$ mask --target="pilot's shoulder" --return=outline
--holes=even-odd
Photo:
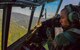
[[[54,39],[57,43],[57,45],[64,46],[66,46],[70,44],[69,40],[64,36],[64,32],[62,33],[61,33],[54,38],[56,39]]]

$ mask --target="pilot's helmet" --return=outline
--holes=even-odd
[[[80,21],[80,9],[79,11],[80,7],[78,9],[77,7],[79,6],[75,6],[71,4],[68,5],[66,5],[65,8],[66,9],[68,13],[67,14],[69,22],[73,23],[75,21]]]

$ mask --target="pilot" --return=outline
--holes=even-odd
[[[53,46],[54,44],[54,50],[80,50],[80,7],[79,6],[75,6],[71,4],[67,5],[61,10],[60,17],[61,15],[60,20],[60,22],[63,29],[64,30],[63,33],[58,34],[54,39]]]

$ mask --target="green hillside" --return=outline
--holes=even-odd
[[[10,26],[9,34],[8,41],[8,46],[15,42],[16,41],[24,35],[25,35],[27,31],[28,30],[24,28],[15,22],[11,21]],[[2,20],[0,16],[0,50],[1,50],[1,31],[2,25],[1,27],[2,23]]]
[[[27,30],[23,28],[16,23],[15,22],[11,22],[10,27],[9,33],[9,37],[7,38],[9,38],[8,42],[8,46],[15,42],[16,41],[20,38],[27,33]]]

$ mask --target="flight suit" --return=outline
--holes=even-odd
[[[62,33],[61,33],[55,37],[54,42],[54,44],[55,48],[54,46],[55,50],[80,50],[80,29],[74,28],[70,28],[72,29],[67,30]]]

